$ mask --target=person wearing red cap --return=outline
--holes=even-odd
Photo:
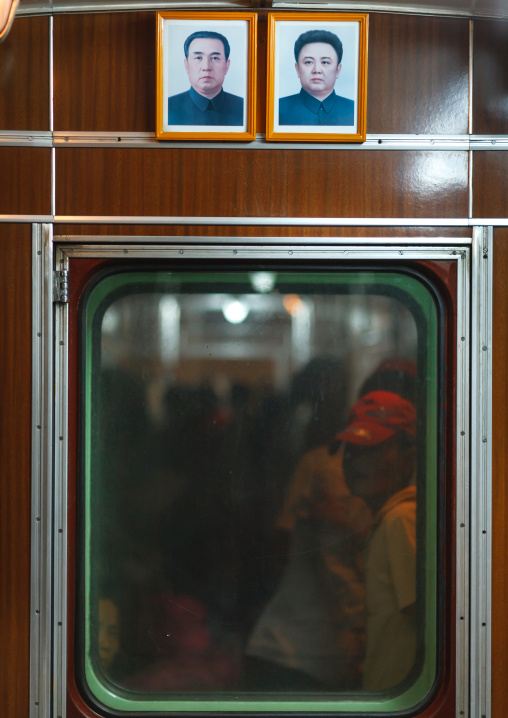
[[[367,613],[367,644],[363,684],[364,690],[375,691],[387,690],[399,684],[410,672],[416,657],[416,633],[415,618],[416,584],[416,489],[414,482],[416,463],[416,411],[414,405],[397,394],[385,391],[373,391],[360,398],[352,407],[349,425],[336,437],[335,442],[345,442],[343,465],[346,481],[351,493],[363,499],[375,514],[374,528],[368,545],[365,572],[365,589]]]

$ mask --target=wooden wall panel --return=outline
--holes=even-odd
[[[55,130],[141,132],[155,132],[155,13],[119,13],[115,14],[59,15],[54,18],[54,115]]]
[[[87,15],[60,15],[55,18],[55,129],[74,131],[134,131],[153,132],[155,128],[155,13],[120,13]],[[467,20],[382,14],[370,14],[368,108],[368,133],[466,133],[468,126],[469,24]],[[258,71],[258,132],[265,132],[266,54],[266,11],[259,11]]]
[[[508,134],[508,23],[499,21],[475,20],[473,38],[474,57],[473,86],[473,133],[478,134]]]
[[[459,134],[468,132],[469,24],[468,20],[404,15],[370,14],[367,123],[367,132],[378,134],[387,133],[424,134]]]
[[[350,237],[398,237],[402,238],[431,237],[472,238],[472,227],[436,227],[342,226],[338,227],[280,226],[252,226],[210,225],[157,225],[57,224],[54,229],[56,241],[59,236],[74,235],[112,236],[189,237],[193,236],[214,237],[294,237],[297,244],[298,238],[333,237],[341,238]]]
[[[468,152],[353,151],[301,150],[235,150],[233,163],[230,151],[214,149],[57,149],[57,215],[249,216],[356,217],[466,217],[468,209]]]
[[[506,569],[508,560],[508,418],[508,229],[495,229],[494,238],[493,353],[493,461],[492,484],[493,497],[492,572],[492,718],[504,718],[508,713],[508,693],[506,689],[506,668],[508,664],[508,575]]]
[[[0,214],[49,214],[51,210],[51,150],[44,148],[16,147],[0,147]]]
[[[49,130],[49,19],[45,17],[21,18],[16,19],[5,41],[0,44],[0,125],[0,131],[11,130],[24,130],[35,131]]]
[[[0,633],[2,644],[0,655],[0,715],[15,718],[28,717],[29,682],[30,563],[31,477],[31,287],[31,227],[27,225],[12,225],[0,224],[0,355],[3,359],[0,374],[0,521]]]
[[[506,178],[508,177],[508,152],[502,151],[475,151],[473,159],[473,217],[502,218],[508,217],[508,199]]]

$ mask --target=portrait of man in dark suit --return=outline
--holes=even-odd
[[[295,69],[301,84],[301,89],[299,93],[279,99],[279,125],[336,126],[354,126],[354,101],[338,95],[334,89],[342,68],[343,47],[340,39],[336,34],[327,30],[309,30],[299,36],[294,44]]]
[[[223,83],[230,66],[230,45],[225,36],[215,31],[197,31],[188,36],[184,44],[184,64],[191,87],[187,91],[168,97],[168,125],[223,126],[242,126],[244,122],[244,98],[224,91]]]

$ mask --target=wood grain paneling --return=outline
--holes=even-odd
[[[133,131],[154,132],[155,125],[155,13],[120,13],[87,15],[59,15],[55,19],[55,129],[75,131]],[[466,133],[468,124],[469,22],[461,19],[382,14],[370,14],[368,105],[368,133]],[[265,131],[266,53],[266,11],[259,11],[258,73],[258,132]]]
[[[14,147],[0,147],[0,214],[49,214],[51,210],[51,150],[44,148]]]
[[[28,130],[35,131],[49,130],[49,19],[46,17],[16,18],[6,40],[0,44],[0,130]]]
[[[474,20],[473,45],[474,50],[473,93],[473,133],[478,134],[508,134],[508,23],[498,21]]]
[[[299,150],[235,150],[233,159],[229,150],[177,149],[69,149],[57,149],[57,215],[237,216],[270,217],[298,216],[305,217],[467,217],[468,152],[353,151]]]
[[[370,14],[369,43],[367,129],[368,133],[438,133],[451,134],[468,133],[469,24],[467,20],[404,15]]]
[[[129,131],[138,132],[155,131],[155,13],[119,13],[115,14],[59,15],[54,18],[54,116],[55,130],[92,131]]]
[[[0,715],[16,718],[28,717],[29,675],[30,569],[30,536],[31,502],[30,492],[31,420],[31,231],[30,225],[12,225],[0,224],[0,354],[1,360],[0,383],[0,518],[0,633],[2,644],[0,655]]]
[[[493,548],[492,567],[492,718],[504,718],[508,713],[508,693],[506,689],[506,667],[508,663],[508,577],[506,569],[508,560],[508,394],[508,229],[495,229],[494,240],[493,317],[493,436],[492,501],[493,509],[492,544]]]
[[[115,225],[57,224],[55,228],[55,242],[59,236],[70,235],[117,236],[192,237],[190,236],[219,237],[320,237],[326,238],[333,237],[341,238],[348,237],[398,237],[402,238],[429,237],[470,238],[472,234],[471,227],[414,227],[362,226],[346,227],[273,226],[175,225]]]
[[[473,217],[502,218],[508,217],[508,200],[506,179],[508,175],[508,152],[500,151],[476,151],[473,157]]]

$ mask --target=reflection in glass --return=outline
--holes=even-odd
[[[404,275],[367,272],[345,275],[260,272],[216,275],[152,274],[108,276],[89,296],[84,325],[87,342],[95,336],[87,366],[87,432],[90,460],[85,466],[87,500],[85,581],[87,674],[121,695],[149,700],[188,693],[231,695],[310,693],[357,695],[396,688],[399,693],[426,670],[432,674],[433,659],[428,657],[432,580],[428,575],[435,551],[421,543],[435,509],[428,504],[429,435],[435,396],[436,374],[434,309],[426,290]],[[351,441],[351,407],[363,396],[375,397],[381,435],[390,430],[394,407],[413,406],[412,431],[398,427],[379,444]],[[395,659],[401,669],[385,680],[370,681],[374,640],[385,664]],[[385,636],[401,636],[400,619],[412,636],[403,664]],[[402,574],[404,598],[395,594],[382,578],[394,570]],[[385,532],[393,516],[393,502],[407,511],[401,527]]]

